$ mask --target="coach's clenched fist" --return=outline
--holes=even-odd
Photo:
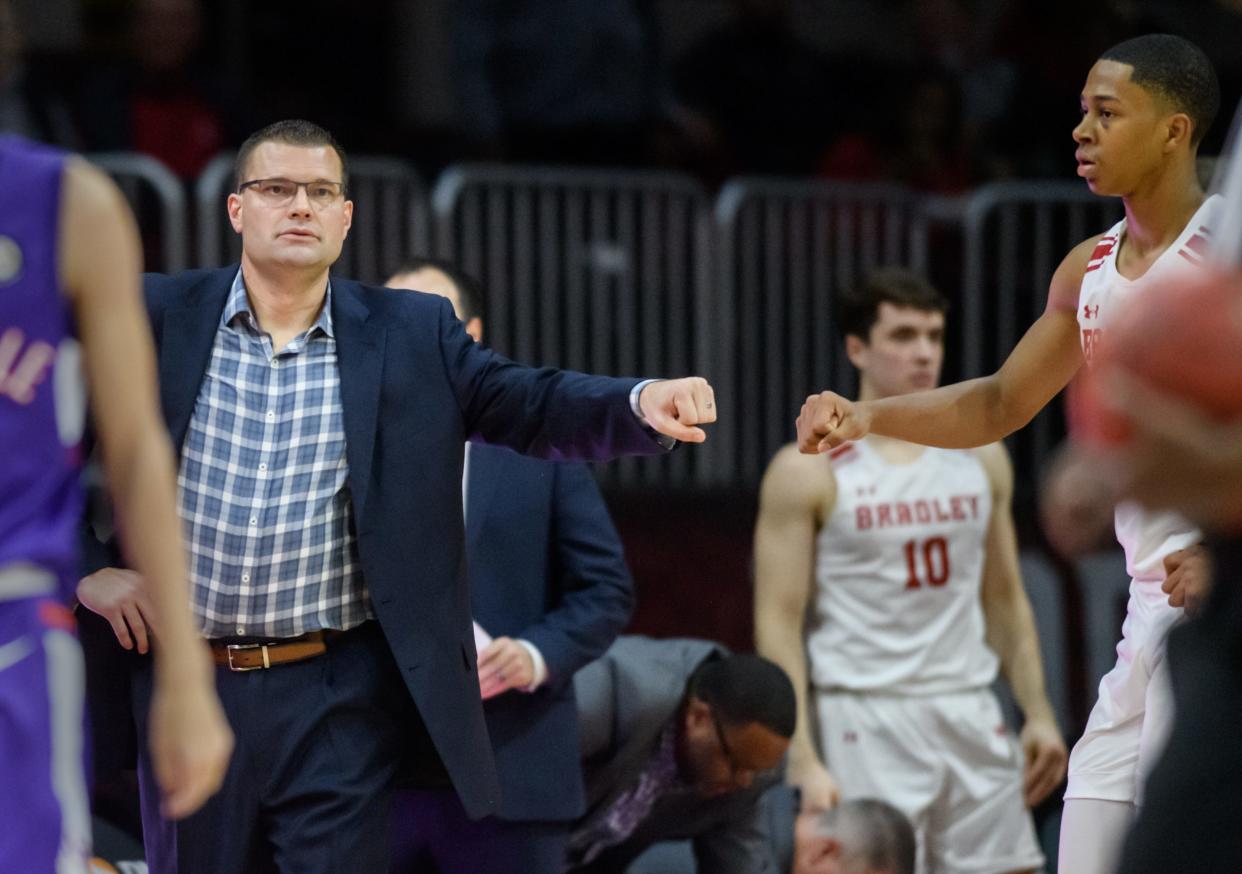
[[[698,377],[688,377],[679,379],[654,381],[644,387],[639,398],[639,407],[648,425],[656,431],[680,441],[699,443],[706,441],[706,432],[694,425],[714,423],[718,417],[713,389],[705,379]]]
[[[814,454],[827,451],[843,443],[860,439],[870,432],[870,416],[866,403],[855,403],[828,390],[807,398],[796,421],[798,449],[805,454]]]

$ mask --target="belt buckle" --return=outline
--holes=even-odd
[[[230,644],[226,646],[228,668],[235,672],[246,672],[271,667],[268,650],[268,644],[251,643],[253,644]],[[233,655],[235,651],[262,649],[263,664],[248,666],[234,664]]]

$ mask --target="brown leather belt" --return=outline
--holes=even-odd
[[[323,654],[327,650],[326,641],[338,635],[338,630],[310,632],[295,638],[264,643],[226,643],[222,641],[209,641],[215,663],[236,672],[270,668],[277,665],[297,662]]]

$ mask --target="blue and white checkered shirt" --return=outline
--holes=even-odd
[[[271,337],[258,326],[239,270],[221,317],[210,361],[185,438],[178,478],[178,502],[190,558],[191,603],[200,628],[208,638],[247,636],[285,638],[320,629],[348,629],[373,616],[358,557],[353,526],[336,344],[331,317],[331,286],[316,323],[275,355]]]

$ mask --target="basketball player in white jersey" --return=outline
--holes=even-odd
[[[1067,255],[1052,278],[1047,307],[996,374],[927,392],[856,404],[829,392],[808,398],[798,421],[799,447],[810,454],[874,433],[942,447],[968,447],[992,442],[1022,427],[1060,391],[1106,338],[1107,326],[1123,307],[1142,305],[1143,289],[1199,264],[1220,205],[1219,197],[1206,200],[1194,166],[1198,147],[1219,106],[1219,86],[1210,62],[1198,48],[1178,36],[1150,35],[1127,41],[1104,53],[1089,72],[1081,97],[1082,119],[1073,132],[1079,172],[1094,193],[1122,197],[1126,219],[1105,234],[1084,241]],[[1065,874],[1112,871],[1122,835],[1133,816],[1141,775],[1168,723],[1170,702],[1165,683],[1151,678],[1162,667],[1164,634],[1182,612],[1168,603],[1167,594],[1200,587],[1205,568],[1194,527],[1174,517],[1120,506],[1116,526],[1133,582],[1116,665],[1104,679],[1086,730],[1071,757],[1058,869]]]
[[[795,676],[801,712],[788,764],[787,779],[801,787],[805,806],[825,807],[836,798],[882,798],[908,815],[919,839],[919,871],[993,873],[1037,870],[1043,863],[1028,808],[1049,794],[1064,776],[1066,750],[1047,699],[1035,625],[1019,575],[1010,501],[1014,473],[1001,443],[972,450],[944,450],[873,435],[838,447],[825,458],[787,446],[774,458],[764,479],[756,534],[756,631],[758,650]],[[914,273],[890,269],[875,271],[839,302],[839,321],[850,360],[860,372],[860,400],[869,401],[936,386],[941,371],[946,300]],[[1006,728],[990,685],[997,676],[998,658],[1026,718],[1020,748]]]

